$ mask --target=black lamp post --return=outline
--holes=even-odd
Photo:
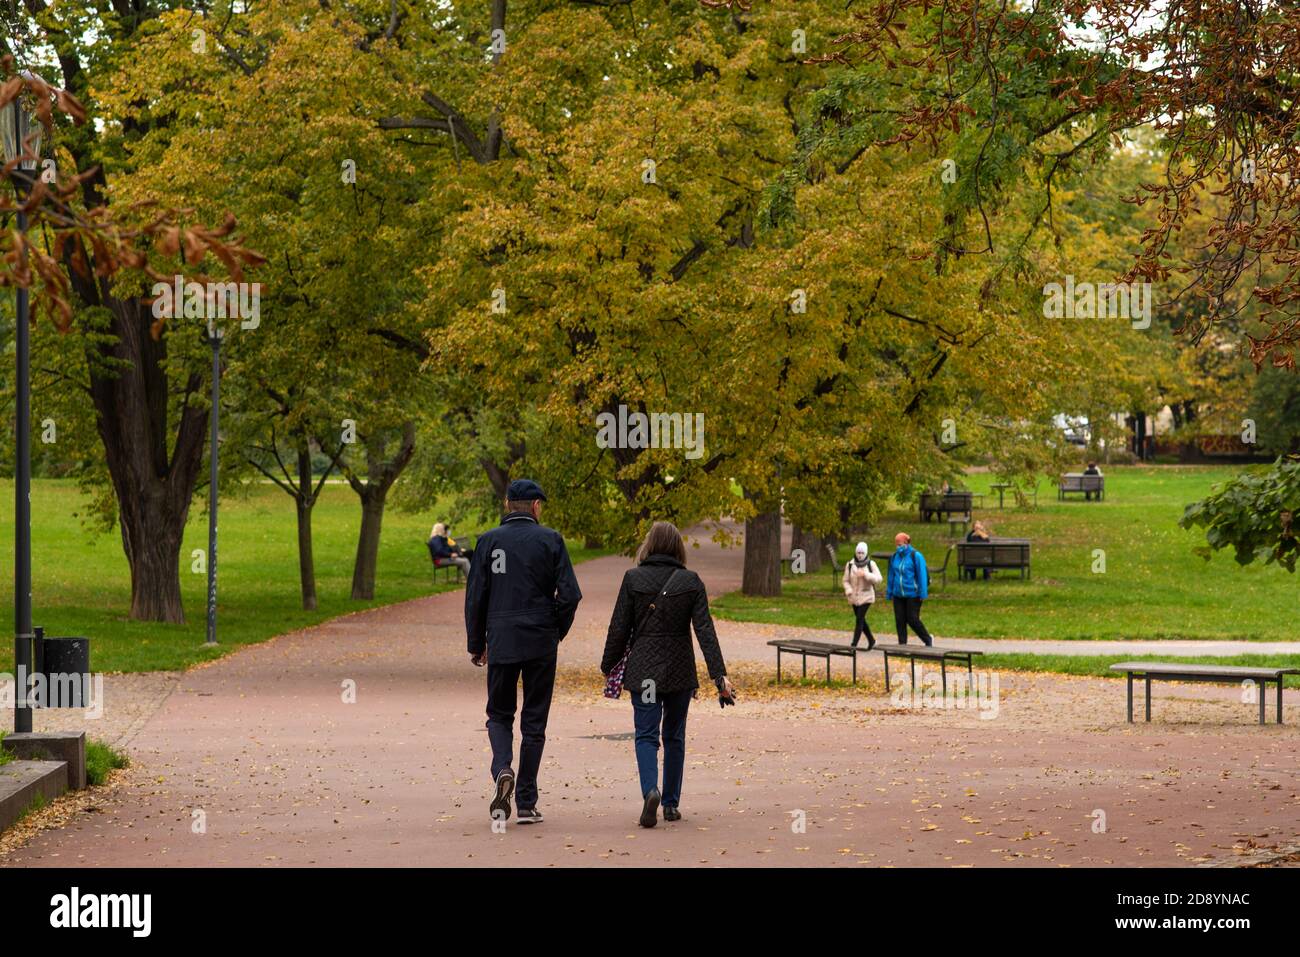
[[[207,634],[205,646],[214,647],[218,644],[216,637],[217,561],[218,533],[217,535],[219,444],[219,413],[221,365],[220,348],[224,333],[211,319],[208,324],[207,338],[212,350],[212,374],[210,428],[209,527],[209,546],[207,568]]]
[[[19,287],[16,292],[16,341],[17,371],[15,495],[15,694],[14,731],[19,733],[32,731],[32,711],[28,704],[27,694],[32,662],[33,631],[32,620],[31,518],[30,505],[30,372],[29,299],[27,290]],[[23,106],[21,93],[8,107],[0,110],[0,132],[6,165],[25,155],[11,175],[20,206],[30,190],[38,163],[43,128]],[[24,236],[28,226],[25,212],[17,212],[17,229]],[[25,250],[19,262],[20,271],[25,265]]]

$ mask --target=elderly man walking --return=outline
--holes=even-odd
[[[512,795],[516,797],[519,823],[541,823],[537,783],[556,672],[558,645],[569,631],[582,596],[561,534],[540,524],[541,503],[547,500],[538,483],[523,478],[509,483],[502,524],[481,536],[475,547],[466,588],[465,613],[469,654],[474,665],[487,667],[487,728],[492,751],[491,773],[496,789],[489,808],[493,819],[503,820],[510,815]],[[523,686],[520,757],[517,776],[513,766],[513,726],[521,677]]]

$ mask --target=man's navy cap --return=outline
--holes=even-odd
[[[510,501],[525,501],[538,500],[547,501],[546,497],[540,486],[534,481],[527,479],[518,479],[511,482],[508,488],[506,498]]]

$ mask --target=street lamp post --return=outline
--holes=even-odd
[[[217,551],[218,474],[219,412],[221,363],[220,350],[223,333],[211,319],[208,325],[208,339],[212,349],[212,366],[209,500],[209,522],[207,576],[207,637],[205,646],[216,647]]]
[[[24,287],[16,290],[16,363],[17,367],[15,492],[15,689],[14,732],[19,733],[32,731],[32,712],[27,700],[33,646],[30,485],[30,374],[29,295]],[[0,130],[6,165],[26,154],[11,174],[20,207],[29,191],[39,158],[42,127],[23,107],[21,93],[7,109],[0,110]],[[27,216],[20,208],[17,214],[18,234],[25,237]],[[18,263],[20,272],[26,265],[25,248]]]

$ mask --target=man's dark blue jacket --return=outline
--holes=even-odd
[[[465,614],[469,654],[477,655],[486,648],[490,664],[527,661],[553,654],[571,626],[582,595],[561,534],[540,524],[527,513],[513,513],[477,540],[466,587]]]

